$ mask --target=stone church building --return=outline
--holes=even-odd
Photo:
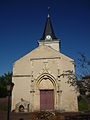
[[[67,112],[74,111],[74,112],[78,111],[78,107],[77,96],[74,86],[72,86],[67,82],[69,78],[67,75],[65,76],[66,71],[73,71],[73,74],[75,74],[74,61],[74,60],[65,55],[60,52],[60,41],[55,35],[52,25],[49,13],[48,15],[43,34],[41,38],[38,43],[38,47],[29,53],[22,57],[13,64],[13,71],[12,82],[15,84],[14,87],[12,94],[12,111],[21,112],[30,112],[44,110],[55,111],[63,111]]]

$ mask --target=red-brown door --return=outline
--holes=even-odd
[[[40,110],[54,110],[54,91],[52,90],[40,90]]]

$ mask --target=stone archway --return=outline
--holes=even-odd
[[[36,107],[37,104],[38,105],[37,108],[38,106],[38,109],[36,108],[38,110],[50,110],[50,111],[55,109],[56,102],[56,98],[57,84],[56,79],[51,75],[47,73],[43,73],[45,74],[41,74],[36,80],[35,85],[35,90],[36,88],[35,93],[34,99],[38,98],[37,99],[37,103],[35,106]]]
[[[55,88],[57,87],[57,82],[54,76],[48,73],[44,73],[40,75],[36,80],[36,85],[39,86],[39,85],[42,80],[46,80],[49,79],[52,83]]]

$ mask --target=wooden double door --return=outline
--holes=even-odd
[[[53,111],[54,109],[54,90],[40,90],[40,110],[48,110]]]

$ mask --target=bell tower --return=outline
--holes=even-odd
[[[52,25],[49,13],[48,11],[48,14],[45,26],[43,34],[40,40],[39,41],[39,45],[43,45],[41,44],[46,45],[58,51],[60,51],[60,40],[58,39],[57,38],[55,35]]]

